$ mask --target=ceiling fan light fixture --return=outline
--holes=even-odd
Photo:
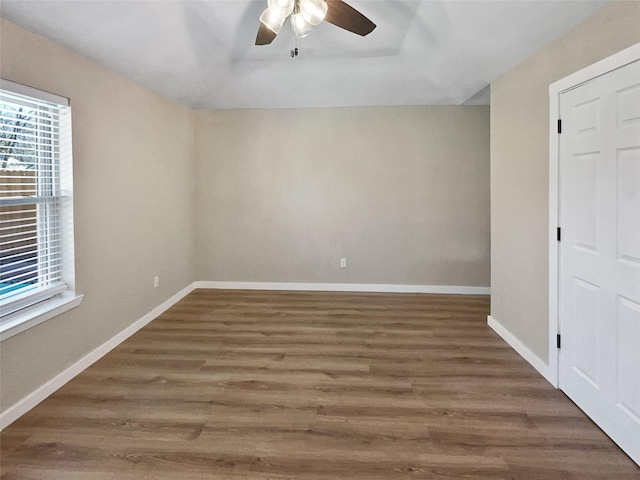
[[[310,25],[315,26],[322,22],[326,16],[328,10],[328,6],[325,0],[300,0],[300,12],[303,16],[307,23],[312,24]]]
[[[295,0],[268,0],[268,6],[273,12],[280,11],[285,18],[291,14],[294,8]]]
[[[298,39],[309,35],[313,27],[325,20],[337,27],[362,36],[368,35],[376,28],[375,24],[361,13],[342,0],[267,0],[268,8],[261,14],[258,32],[256,36],[255,45],[270,45],[277,36],[287,19],[290,18],[293,32]],[[293,48],[292,56],[296,55],[297,48]]]
[[[303,38],[307,36],[311,33],[313,26],[307,22],[302,13],[294,13],[291,17],[291,23],[295,34],[297,38]]]
[[[286,15],[283,15],[281,11],[277,10],[272,10],[271,8],[267,8],[260,16],[260,22],[264,24],[268,28],[272,31],[277,34],[279,33],[286,19]]]

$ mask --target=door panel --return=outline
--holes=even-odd
[[[636,461],[640,464],[640,60],[592,80],[560,96],[560,107],[563,129],[560,139],[560,225],[564,234],[560,245],[559,292],[559,324],[563,342],[559,355],[561,389],[579,406]]]
[[[638,373],[637,352],[640,347],[640,303],[618,296],[617,301],[617,351],[618,355],[617,366],[618,373],[616,381],[617,385],[616,403],[630,421],[640,426],[640,377]]]
[[[617,222],[618,233],[617,238],[618,245],[617,252],[617,259],[631,262],[640,268],[640,216],[637,212],[640,212],[640,172],[640,148],[633,148],[618,151],[617,166],[617,203],[616,208],[618,217]]]
[[[597,98],[591,98],[573,106],[573,116],[575,119],[574,127],[577,134],[580,135],[590,134],[599,132],[600,128],[600,98],[596,97]]]
[[[598,308],[600,291],[599,287],[583,280],[574,277],[574,291],[575,317],[574,322],[579,320],[583,326],[577,333],[576,342],[576,352],[574,370],[586,380],[594,389],[599,390],[599,374],[597,366],[598,360],[597,339],[598,323]]]
[[[594,252],[598,251],[597,245],[598,225],[597,210],[598,212],[598,193],[597,170],[599,159],[599,152],[589,152],[591,153],[579,154],[574,156],[576,182],[575,191],[575,208],[574,212],[575,230],[575,246]]]
[[[633,85],[627,88],[624,88],[616,92],[616,103],[618,115],[617,119],[618,121],[618,127],[624,126],[629,123],[640,122],[640,85]]]

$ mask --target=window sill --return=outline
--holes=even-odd
[[[35,326],[76,307],[81,303],[83,295],[68,294],[54,300],[46,301],[39,305],[30,308],[23,312],[17,312],[2,320],[0,327],[0,342],[5,340]]]

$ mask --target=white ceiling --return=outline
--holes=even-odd
[[[309,37],[298,41],[300,55],[293,60],[289,53],[294,41],[290,28],[285,28],[270,46],[253,46],[261,12],[266,6],[267,0],[117,1],[108,0],[60,1],[34,1],[0,0],[0,15],[26,28],[64,45],[175,101],[196,109],[324,107],[331,106],[487,104],[489,82],[601,8],[607,1],[532,0],[472,1],[433,0],[346,0],[379,26],[368,37],[360,37],[323,22]]]

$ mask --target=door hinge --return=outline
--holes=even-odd
[[[557,122],[557,133],[560,134],[562,133],[562,123],[561,119],[558,119]]]
[[[561,335],[559,334],[557,334],[557,348],[560,349],[561,347]]]
[[[561,240],[561,228],[559,227],[557,227],[557,241],[560,242]]]

